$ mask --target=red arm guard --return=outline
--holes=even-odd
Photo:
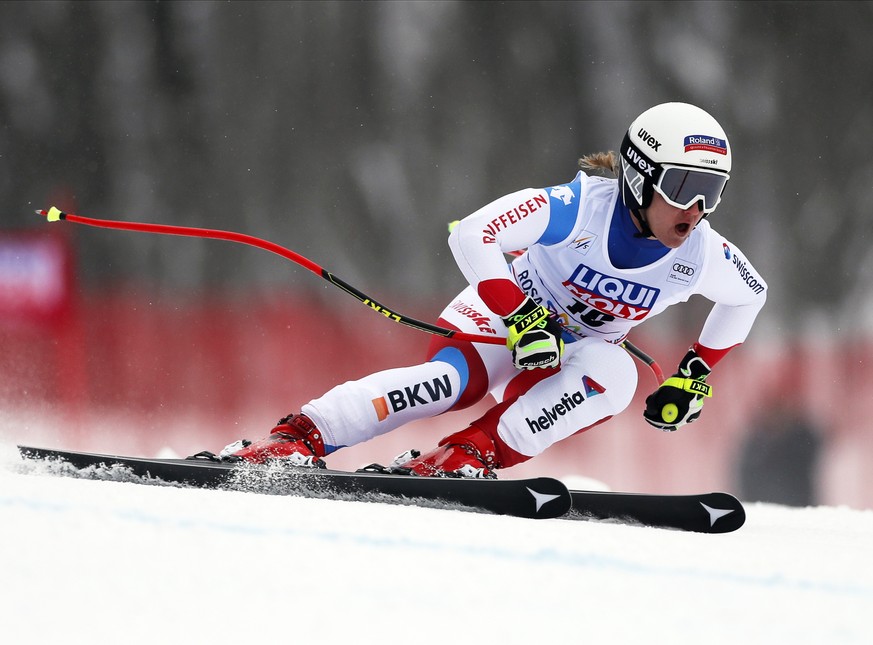
[[[526,297],[518,285],[508,279],[488,279],[479,283],[477,287],[479,295],[490,310],[501,317],[505,317],[517,309]]]
[[[695,342],[692,347],[692,348],[697,354],[711,369],[732,349],[739,345],[734,345],[724,349],[712,349]]]

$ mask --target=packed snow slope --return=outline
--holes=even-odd
[[[734,534],[708,535],[585,521],[527,520],[449,510],[273,496],[87,480],[51,475],[45,466],[22,463],[13,445],[0,445],[0,532],[3,557],[0,617],[4,643],[420,643],[484,642],[503,643],[873,643],[873,512],[834,508],[793,509],[763,504],[747,505],[747,524]]]

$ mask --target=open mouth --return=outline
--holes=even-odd
[[[681,223],[676,225],[675,229],[678,234],[683,236],[687,234],[690,230],[690,224],[686,223]]]

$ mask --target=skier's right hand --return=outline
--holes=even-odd
[[[563,352],[562,327],[546,308],[537,304],[528,296],[517,309],[502,319],[509,331],[506,345],[512,352],[514,364],[519,369],[528,369],[558,367]]]

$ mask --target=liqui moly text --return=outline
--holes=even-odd
[[[606,275],[580,264],[570,278],[562,284],[579,300],[597,310],[617,318],[639,321],[647,316],[658,297],[660,289],[623,279]]]

